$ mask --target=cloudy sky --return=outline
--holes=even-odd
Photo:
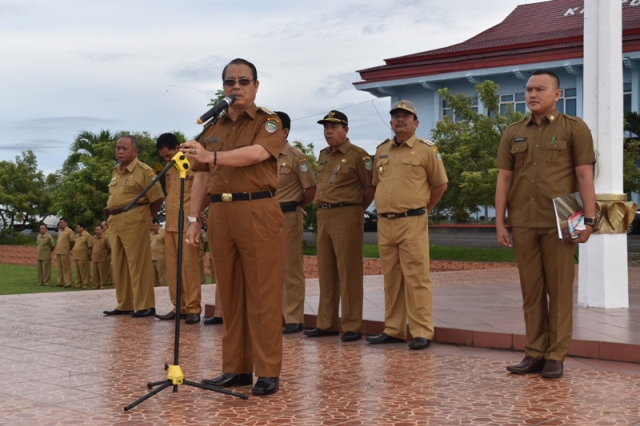
[[[442,47],[463,41],[502,21],[516,6],[541,0],[268,0],[179,0],[0,0],[0,160],[12,161],[23,151],[30,148],[37,156],[39,168],[49,174],[58,170],[68,155],[71,142],[80,131],[147,131],[154,136],[176,129],[192,137],[201,131],[195,120],[208,109],[207,104],[221,86],[220,73],[226,62],[240,56],[257,65],[260,85],[256,104],[287,112],[292,118],[291,139],[314,144],[317,151],[326,145],[317,121],[331,109],[340,109],[350,117],[350,140],[370,151],[389,135],[389,100],[355,90],[352,83],[359,80],[356,70],[384,64],[384,59]],[[428,129],[421,129],[423,137],[428,137]]]

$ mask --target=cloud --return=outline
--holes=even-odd
[[[29,119],[10,122],[9,126],[16,129],[28,129],[75,128],[103,126],[107,127],[120,124],[119,120],[106,119],[95,117],[72,116],[68,117],[50,117]]]

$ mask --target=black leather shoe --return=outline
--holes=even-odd
[[[299,332],[303,330],[303,328],[302,324],[298,323],[288,323],[283,326],[283,334],[291,334]]]
[[[133,313],[133,311],[127,311],[115,309],[114,310],[108,311],[103,311],[103,314],[108,316],[119,315],[128,315]]]
[[[161,320],[171,320],[175,319],[176,315],[176,313],[172,311],[164,315],[160,315],[156,314],[155,317]],[[184,319],[188,316],[187,315],[181,314],[180,317],[180,319]]]
[[[245,386],[253,384],[253,377],[252,373],[244,374],[222,373],[214,379],[203,379],[201,383],[217,387]]]
[[[408,345],[410,349],[416,350],[420,350],[428,348],[430,345],[430,340],[425,338],[417,337],[415,337],[410,341]]]
[[[341,341],[346,342],[351,342],[355,341],[360,340],[362,336],[361,333],[349,331],[346,331],[341,337]]]
[[[319,328],[313,328],[315,329],[308,330],[304,332],[304,335],[308,337],[313,337],[332,336],[339,335],[339,331],[326,331]]]
[[[136,311],[132,313],[131,314],[132,317],[139,318],[144,317],[153,316],[157,313],[156,312],[155,308],[148,308],[148,309]]]
[[[223,324],[223,319],[220,317],[216,317],[215,316],[208,318],[204,319],[203,324],[206,325],[214,325]]]
[[[516,374],[525,374],[536,373],[541,371],[545,365],[545,361],[544,358],[536,359],[530,356],[526,356],[520,363],[513,365],[507,366],[506,369],[510,372]]]
[[[195,324],[200,323],[200,319],[201,319],[199,314],[191,313],[186,316],[186,320],[185,323],[188,324]]]
[[[541,373],[542,378],[560,378],[563,374],[563,363],[555,360],[547,360],[545,363]]]
[[[259,377],[256,383],[252,389],[252,394],[258,396],[270,395],[276,393],[279,387],[279,377]]]
[[[381,334],[375,336],[371,336],[366,338],[366,341],[371,344],[382,344],[401,343],[405,343],[405,340],[395,337],[389,335],[385,333],[381,333]]]

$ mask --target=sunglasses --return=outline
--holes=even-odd
[[[246,86],[250,84],[250,83],[255,80],[251,79],[245,78],[241,78],[237,80],[233,79],[227,79],[223,80],[223,85],[228,87],[232,87],[235,86],[236,82],[240,85],[242,86]]]

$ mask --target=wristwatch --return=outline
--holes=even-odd
[[[187,224],[189,225],[193,223],[199,223],[199,218],[197,217],[187,216]]]
[[[589,218],[584,217],[584,224],[592,227],[594,231],[597,230],[597,217]]]

